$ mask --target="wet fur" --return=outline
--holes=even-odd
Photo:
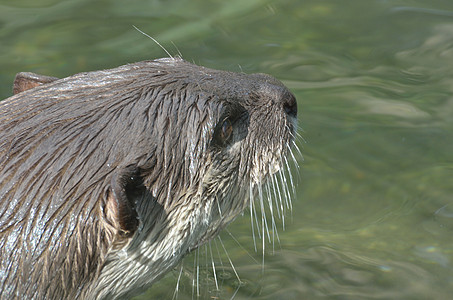
[[[111,298],[129,296],[147,287],[175,265],[184,255],[213,237],[248,205],[249,191],[274,172],[289,144],[295,129],[296,106],[294,97],[280,82],[267,75],[250,75],[218,71],[196,66],[179,59],[165,59],[131,64],[109,70],[78,74],[64,79],[52,80],[0,102],[0,298],[42,298],[57,299],[80,298]],[[233,140],[225,144],[216,137],[226,117],[233,121]]]

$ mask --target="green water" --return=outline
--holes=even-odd
[[[263,268],[262,241],[257,237],[255,253],[249,213],[237,219],[227,230],[221,235],[228,257],[218,239],[185,260],[176,299],[295,299],[451,299],[453,294],[453,183],[453,1],[435,0],[275,1],[254,0],[214,1],[117,1],[0,0],[0,98],[9,97],[14,73],[21,71],[30,71],[55,76],[66,76],[74,73],[117,66],[124,63],[167,56],[157,45],[133,29],[132,24],[153,36],[172,53],[204,66],[235,71],[270,73],[280,79],[294,92],[298,99],[300,132],[305,141],[297,141],[305,159],[300,159],[300,175],[293,174],[298,184],[292,212],[286,215],[284,231],[279,220],[279,242],[266,242]],[[139,299],[172,299],[181,270],[179,266]],[[242,284],[237,278],[228,260],[229,255]],[[214,260],[216,272],[211,271]]]

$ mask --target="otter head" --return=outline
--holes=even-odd
[[[234,73],[209,69],[191,64],[180,59],[162,59],[126,65],[115,69],[79,74],[59,80],[48,79],[44,83],[4,101],[0,125],[0,171],[3,181],[0,185],[0,199],[4,213],[0,220],[0,242],[7,246],[0,254],[2,260],[0,272],[8,275],[0,284],[14,296],[74,296],[84,298],[112,298],[129,296],[149,286],[175,265],[186,254],[212,238],[244,209],[255,194],[261,191],[261,186],[282,169],[296,130],[297,107],[295,98],[282,83],[268,75]],[[30,252],[30,245],[21,246],[9,241],[31,238],[38,247]],[[24,224],[41,224],[36,230],[15,230],[18,220]],[[22,266],[33,263],[30,271]],[[2,263],[7,259],[12,263]]]

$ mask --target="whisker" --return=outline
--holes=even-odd
[[[257,215],[255,202],[253,198],[253,202],[251,199],[251,209],[253,212],[252,224],[254,220],[256,225],[256,230],[258,234],[258,238],[261,238],[261,234],[259,224],[258,217]],[[253,191],[250,193],[252,193],[251,196],[252,198],[253,196]],[[255,246],[255,252],[256,250],[256,244]]]
[[[273,228],[274,226],[273,207],[272,199],[271,198],[270,185],[269,180],[267,180],[264,186],[265,188],[265,192],[267,196],[268,200],[267,202],[269,207],[269,211],[271,218],[271,222],[272,240],[272,244],[274,244],[274,238],[275,240]]]
[[[291,132],[291,135],[297,139],[302,141],[306,143],[306,141],[303,137],[299,132],[299,131],[297,131],[293,134],[295,134],[295,137]],[[300,127],[300,131],[301,131],[305,131],[301,128]]]
[[[194,299],[195,290],[196,282],[196,277],[195,275],[192,279],[192,299]],[[194,257],[194,265],[193,267],[194,273],[197,269],[197,260],[196,256],[197,258],[198,249],[197,249],[195,254]]]
[[[272,196],[274,202],[275,200],[275,204],[277,212],[278,217],[281,218],[280,206],[278,204],[278,197],[276,191],[277,190],[275,184],[276,186],[276,179],[275,175],[274,175],[270,177],[270,181],[272,184],[271,191],[272,189],[273,197]]]
[[[205,244],[204,247],[205,253],[204,258],[205,256],[205,269],[206,271],[205,270],[206,278],[206,283],[209,283],[209,271],[208,254],[208,244]]]
[[[174,294],[173,295],[172,300],[178,299],[177,298],[177,297],[179,290],[179,286],[182,273],[183,269],[183,263],[181,263],[181,266],[177,281],[177,282]]]
[[[269,198],[268,204],[269,202],[269,207],[271,218],[272,239],[272,252],[275,253],[275,233],[277,232],[273,208],[273,201],[271,195],[271,189],[272,189],[270,181],[269,180],[266,184],[266,191]]]
[[[278,199],[279,199],[280,208],[282,213],[281,217],[282,221],[282,226],[284,230],[285,226],[285,211],[282,196],[282,192],[280,188],[280,184],[277,175],[275,175],[275,186],[274,186],[277,190]]]
[[[220,264],[223,270],[225,268],[220,254],[219,248],[215,239],[211,240],[214,242],[217,254],[220,261]]]
[[[258,238],[262,239],[262,235],[259,224],[259,218],[258,220],[259,216],[257,215],[256,208],[256,204],[254,204],[253,207],[255,219],[257,234],[258,232]]]
[[[220,236],[218,236],[220,242],[222,247],[223,248],[226,255],[228,259],[233,271],[235,273],[237,280],[238,278],[239,285],[243,283],[242,282],[236,270],[228,253]]]
[[[289,178],[290,183],[292,192],[292,195],[295,195],[296,193],[295,186],[293,181],[292,174],[290,171],[290,167],[287,159],[285,156],[284,161],[286,166],[286,170],[284,170],[284,171],[286,175],[285,177],[288,176]],[[291,198],[290,201],[291,203]]]
[[[264,237],[265,231],[265,226],[266,220],[265,216],[263,198],[262,192],[261,185],[258,190],[259,194],[261,210],[262,234],[263,234],[262,239],[262,273],[264,273],[264,269],[265,251],[265,235]],[[266,225],[266,230],[267,228],[267,223]],[[269,231],[268,233],[268,238],[269,236]]]
[[[267,233],[268,239],[270,243],[270,236],[267,221],[265,210],[264,198],[262,190],[262,186],[259,186],[258,191],[258,195],[259,195],[261,211],[262,226],[263,240],[264,238],[265,231]],[[266,231],[264,230],[265,228],[266,230]]]
[[[285,204],[287,209],[292,209],[292,205],[291,204],[288,200],[289,197],[290,199],[286,178],[282,172],[279,172],[278,174],[280,178],[280,182],[282,183],[282,187],[284,195]]]
[[[174,46],[177,51],[179,55],[179,58],[183,58],[183,56],[180,50],[172,40],[171,42],[173,46]]]
[[[249,195],[250,193],[249,200],[250,209],[251,227],[253,240],[255,251],[256,253],[257,249],[256,244],[256,240],[254,226],[253,208],[253,201],[254,203],[253,194],[252,188],[253,188],[252,184],[250,184]]]
[[[132,25],[137,31],[149,38],[156,43],[159,47],[165,51],[168,56],[172,59],[174,59],[172,55],[160,44],[157,40],[144,32],[136,27],[135,25]]]
[[[297,171],[297,172],[299,176],[300,168],[300,167],[295,156],[292,148],[290,147],[288,147],[288,151],[291,157],[292,161],[292,163],[295,167]],[[301,157],[302,161],[304,160],[302,155]]]
[[[237,244],[242,250],[246,252],[249,257],[256,263],[258,264],[258,262],[241,244],[233,235],[228,229],[225,229],[225,230],[230,236]]]
[[[230,299],[231,300],[233,300],[238,292],[241,286],[239,284],[238,286],[234,293]]]
[[[277,239],[278,245],[281,245],[281,242],[279,238],[279,234],[278,231],[277,226],[274,227],[275,233],[275,235]],[[272,246],[274,247],[274,245]],[[274,248],[273,249],[274,252]]]
[[[198,248],[197,250],[197,254],[196,252],[197,259],[197,263],[196,276],[196,280],[197,284],[196,286],[197,298],[199,298],[200,297],[199,284],[200,283],[199,278],[200,273],[199,262],[199,252],[200,252]]]
[[[216,289],[218,292],[219,290],[218,282],[217,280],[216,269],[213,256],[212,252],[211,243],[210,241],[209,244],[209,249],[211,257],[212,267],[214,278]]]
[[[291,142],[292,146],[291,145],[291,149],[295,149],[298,155],[303,159],[303,155],[297,143],[296,144],[296,140],[293,139]]]

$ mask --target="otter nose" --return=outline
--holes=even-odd
[[[281,100],[285,111],[289,116],[293,117],[297,117],[297,102],[295,97],[291,92],[287,91],[283,96]]]
[[[281,82],[274,78],[269,75],[260,73],[256,73],[251,75],[251,77],[262,83],[259,86],[258,95],[264,96],[264,99],[271,99],[272,102],[277,105],[282,105],[283,109],[288,116],[296,118],[297,116],[297,102],[295,97]]]

